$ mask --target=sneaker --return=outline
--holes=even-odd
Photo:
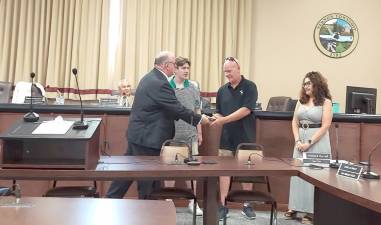
[[[201,216],[203,215],[203,211],[202,210],[199,206],[197,202],[196,204],[196,216]],[[190,200],[188,206],[188,208],[191,213],[192,215],[193,213],[193,204],[194,200]]]
[[[251,206],[244,206],[241,212],[241,214],[245,216],[246,218],[251,220],[256,218],[256,214]]]
[[[220,222],[221,221],[225,218],[223,217],[229,218],[229,210],[228,208],[224,206],[220,206],[218,210],[219,218]]]

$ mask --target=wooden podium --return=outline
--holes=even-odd
[[[87,119],[89,126],[87,130],[74,130],[71,128],[64,134],[31,134],[40,125],[44,118],[40,118],[39,122],[33,123],[21,121],[16,122],[12,127],[0,136],[2,143],[2,149],[0,149],[0,167],[5,168],[39,168],[62,169],[95,169],[99,158],[99,126],[101,122],[100,118]],[[65,120],[77,120],[69,118]]]

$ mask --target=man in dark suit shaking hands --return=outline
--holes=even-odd
[[[167,77],[173,75],[175,68],[175,55],[167,51],[163,51],[156,56],[153,69],[141,79],[135,93],[135,97],[134,102],[129,120],[128,133],[127,131],[128,149],[126,155],[133,156],[141,155],[156,156],[160,154],[161,145],[165,140],[173,138],[174,134],[174,121],[180,119],[195,126],[200,123],[203,124],[209,124],[209,119],[205,116],[197,114],[183,106],[177,99],[174,91],[170,86]],[[112,182],[107,194],[108,198],[122,198],[127,191],[132,182],[131,180],[117,180]],[[151,180],[143,180],[138,182],[139,199],[146,199],[153,189],[159,187],[160,182]]]

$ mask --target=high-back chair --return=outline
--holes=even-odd
[[[268,176],[253,176],[251,177],[231,177],[229,191],[227,196],[225,199],[225,206],[229,202],[237,202],[241,203],[250,202],[257,202],[271,205],[270,225],[277,225],[277,203],[275,199],[271,194],[271,190]],[[237,149],[235,155],[236,160],[244,162],[257,157],[263,158],[264,146],[254,143],[242,143],[237,146]],[[234,182],[245,183],[261,184],[266,185],[267,192],[254,190],[232,190],[232,185]],[[226,225],[227,219],[228,218],[224,217],[224,225]]]
[[[12,87],[12,83],[8,82],[6,82],[0,81],[0,103],[9,103],[11,99]]]
[[[193,182],[191,180],[191,189],[187,188],[173,187],[167,187],[163,186],[159,189],[155,190],[149,195],[149,199],[182,199],[193,200],[193,225],[196,225],[196,212],[197,200],[196,196],[194,192]],[[162,146],[160,155],[164,158],[164,161],[171,163],[182,163],[184,158],[187,157],[190,150],[188,144],[185,142],[177,141],[171,139],[164,142]]]
[[[267,106],[266,111],[289,111],[291,107],[292,103],[292,99],[290,97],[282,96],[275,96],[277,97],[272,97],[270,98]]]

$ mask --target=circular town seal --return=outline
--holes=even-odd
[[[334,58],[341,58],[346,56],[350,54],[356,47],[358,42],[359,36],[358,29],[356,25],[352,19],[347,16],[343,14],[337,13],[333,13],[323,17],[317,24],[314,31],[314,40],[317,47],[323,54],[329,57]]]

